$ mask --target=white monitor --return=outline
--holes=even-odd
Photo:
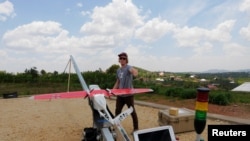
[[[136,131],[133,133],[134,139],[134,141],[176,141],[175,135],[173,130],[172,126],[162,126],[153,128],[145,129],[144,129]]]

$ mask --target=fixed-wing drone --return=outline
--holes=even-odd
[[[124,111],[119,115],[115,116],[110,111],[107,104],[105,97],[115,96],[122,95],[130,95],[142,93],[153,92],[153,90],[148,88],[144,88],[122,89],[102,89],[97,85],[89,85],[89,88],[80,72],[76,63],[73,57],[74,56],[70,56],[70,60],[73,64],[75,70],[82,86],[83,91],[64,92],[57,93],[41,94],[31,96],[30,99],[39,100],[63,99],[72,98],[88,98],[88,101],[93,113],[93,128],[84,128],[83,133],[83,137],[82,141],[117,141],[117,136],[114,129],[115,127],[120,132],[124,141],[131,141],[125,130],[120,123],[123,120],[133,112],[133,108],[131,107]]]

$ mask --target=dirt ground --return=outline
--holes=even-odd
[[[0,141],[46,141],[80,141],[82,138],[82,132],[83,128],[92,126],[92,113],[89,107],[87,99],[66,99],[38,101],[31,100],[27,98],[16,98],[12,99],[0,99]],[[136,105],[136,108],[139,119],[139,123],[140,129],[144,129],[158,127],[158,115],[159,109]],[[249,105],[246,107],[241,105],[233,106],[235,105],[224,107],[217,107],[214,105],[209,105],[209,111],[227,115],[236,115],[245,118],[250,118]],[[169,101],[168,103],[165,101],[158,101],[158,103],[177,107],[179,106],[194,109],[193,101]],[[185,133],[176,134],[180,141],[188,141],[195,140],[196,134],[195,132],[187,132]],[[132,120],[130,116],[122,122],[122,125],[130,136],[131,140],[134,140],[130,133],[132,132]],[[228,122],[216,119],[207,119],[207,124],[231,124]],[[107,103],[111,111],[114,112],[115,101],[113,100],[107,99]],[[206,128],[202,135],[206,140],[207,134]]]
[[[220,114],[228,116],[236,117],[246,119],[250,119],[250,104],[231,104],[226,106],[222,106],[214,104],[208,104],[208,111],[209,113]],[[195,104],[196,100],[195,99],[181,100],[166,99],[162,99],[158,98],[159,99],[148,99],[145,101],[161,104],[176,107],[180,108],[184,107],[193,110],[195,110]]]

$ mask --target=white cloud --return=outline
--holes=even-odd
[[[71,42],[72,39],[68,37],[68,31],[62,29],[60,24],[56,22],[50,21],[45,22],[39,21],[34,21],[34,22],[24,25],[22,25],[12,30],[6,32],[3,36],[3,41],[6,46],[7,47],[18,52],[25,52],[30,53],[28,52],[33,51],[33,53],[52,53],[65,52],[69,46]]]
[[[109,39],[112,39],[115,43],[120,44],[131,39],[133,32],[135,28],[143,23],[143,19],[139,14],[139,9],[135,6],[129,1],[125,2],[120,0],[113,0],[113,2],[104,7],[95,7],[91,16],[91,21],[86,23],[82,26],[80,31],[85,35],[93,35],[97,34],[100,38],[105,38],[100,36],[110,36]]]
[[[174,32],[174,37],[177,41],[178,42],[180,47],[195,47],[199,46],[200,43],[208,31],[208,30],[197,27],[194,27],[190,28],[186,26],[182,28],[177,28]]]
[[[249,49],[246,47],[240,45],[236,43],[227,43],[229,44],[225,44],[223,47],[223,49],[225,53],[227,56],[236,57],[243,57],[249,54],[250,49]]]
[[[76,7],[82,7],[83,5],[83,4],[79,2],[80,3],[75,4],[78,6]]]
[[[81,11],[81,15],[86,16],[86,15],[90,15],[92,13],[89,11]]]
[[[212,51],[213,47],[212,43],[208,42],[203,42],[205,43],[200,44],[200,47],[194,48],[194,52],[195,52],[194,56],[199,56],[213,52]]]
[[[225,42],[230,41],[231,37],[231,31],[235,22],[234,20],[229,20],[220,24],[215,28],[211,30],[206,29],[198,27],[192,27],[190,28],[186,26],[184,28],[180,28],[176,30],[175,31],[174,36],[178,42],[180,46],[187,47],[198,47],[204,43],[205,42],[210,42],[214,41]]]
[[[94,34],[96,35],[91,35],[80,38],[81,42],[82,42],[84,47],[93,48],[91,49],[96,49],[100,48],[104,49],[108,47],[113,47],[115,45],[115,41],[113,37],[111,36],[105,36]]]
[[[206,6],[207,2],[203,0],[204,1],[192,1],[192,3],[190,3],[190,1],[181,0],[183,1],[170,1],[167,3],[176,3],[173,5],[175,5],[174,7],[170,6],[166,6],[167,8],[165,10],[164,15],[161,15],[168,18],[171,22],[172,22],[179,25],[186,25],[189,21],[191,19],[201,12],[203,12],[204,8],[206,8]],[[176,4],[177,3],[179,4]]]
[[[210,69],[226,69],[233,70],[249,68],[249,51],[248,42],[250,38],[250,24],[246,26],[249,22],[246,13],[248,9],[247,3],[241,7],[242,13],[238,10],[240,1],[201,1],[161,2],[170,5],[151,5],[153,2],[145,1],[141,2],[137,1],[138,7],[132,3],[132,0],[110,0],[109,3],[96,1],[96,7],[92,8],[93,4],[89,5],[82,5],[85,10],[79,16],[80,4],[78,10],[68,9],[72,16],[56,16],[50,13],[45,13],[41,15],[34,13],[21,5],[14,5],[20,10],[19,17],[13,20],[8,20],[2,25],[5,27],[0,29],[2,39],[0,43],[0,57],[7,61],[0,61],[0,66],[8,71],[19,72],[31,67],[36,66],[39,70],[44,68],[47,72],[55,70],[60,71],[64,70],[70,54],[74,56],[81,70],[96,70],[100,68],[104,70],[113,64],[118,64],[117,54],[125,50],[129,55],[130,64],[147,69],[151,71],[202,71]],[[70,6],[66,4],[61,7],[59,11],[63,12],[62,10]],[[5,20],[9,18],[8,14],[4,14],[1,10],[0,15],[4,15]],[[241,40],[239,34],[248,40]],[[74,35],[79,28],[80,34]],[[53,3],[55,1],[50,1],[49,4]],[[46,20],[48,18],[54,21]],[[76,2],[74,6],[76,9]]]
[[[145,25],[139,28],[135,31],[135,38],[141,39],[142,40],[146,42],[152,42],[157,40],[169,32],[173,31],[175,29],[175,25],[165,20],[163,20],[160,18],[153,18],[153,19],[148,21]]]
[[[7,57],[7,53],[4,51],[0,50],[0,55],[2,60],[3,59],[4,60],[5,57]],[[1,61],[1,63],[2,62],[4,61]]]
[[[230,40],[231,38],[231,32],[233,27],[235,23],[235,20],[228,20],[220,24],[214,29],[209,33],[208,32],[208,37],[213,40],[215,41],[226,42]]]
[[[12,3],[7,0],[8,1],[6,1],[2,3],[0,3],[0,21],[6,21],[8,17],[14,17],[16,15],[14,11],[14,7]]]
[[[242,0],[244,1],[240,4],[239,9],[239,10],[243,12],[247,12],[250,13],[250,0]]]
[[[247,27],[242,27],[240,30],[240,35],[244,37],[246,39],[250,41],[250,25],[249,23]]]

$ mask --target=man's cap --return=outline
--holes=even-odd
[[[128,57],[127,54],[128,53],[123,52],[118,55],[119,57],[123,56]]]

